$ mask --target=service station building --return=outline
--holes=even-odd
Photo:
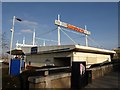
[[[40,46],[31,48],[26,47],[22,47],[22,49],[26,56],[26,64],[30,64],[32,66],[39,67],[48,65],[61,66],[72,66],[72,62],[80,62],[84,61],[88,67],[93,64],[108,62],[111,62],[111,58],[112,58],[114,53],[115,53],[114,51],[102,49],[91,47],[82,46],[78,45],[63,45],[59,46]]]

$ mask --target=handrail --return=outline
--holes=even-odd
[[[71,67],[69,66],[65,67],[61,67],[51,68],[41,69],[37,69],[34,71],[49,71],[56,70],[65,69],[69,69]]]

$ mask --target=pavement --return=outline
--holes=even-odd
[[[103,76],[96,79],[92,80],[92,83],[90,83],[84,88],[106,88],[107,89],[112,88],[116,89],[115,88],[119,89],[118,88],[120,89],[120,72],[111,72]]]
[[[2,86],[2,63],[0,61],[0,90],[1,90]]]
[[[10,66],[6,64],[5,64],[1,62],[0,63],[0,90],[1,90],[2,86],[2,76],[3,78],[2,73],[3,73],[2,69],[4,68],[8,68]],[[6,71],[5,70],[5,72],[6,72]]]

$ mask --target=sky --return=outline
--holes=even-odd
[[[0,46],[2,45],[2,39],[1,41],[2,37],[1,35],[2,31],[2,7],[1,9],[2,5],[0,2],[0,14],[1,12],[0,17]],[[1,51],[2,51],[2,47],[0,47],[0,49],[0,56],[2,52]]]
[[[60,21],[65,22],[81,28],[85,28],[85,24],[87,26],[87,30],[91,32],[91,34],[88,41],[89,42],[89,46],[98,47],[106,49],[112,49],[118,47],[118,3],[116,2],[67,2],[18,2],[3,2],[2,5],[2,32],[6,32],[9,40],[10,41],[11,36],[11,32],[10,30],[12,26],[12,20],[13,16],[15,16],[23,20],[20,22],[16,21],[15,23],[15,27],[13,43],[13,48],[15,48],[15,43],[18,41],[20,44],[25,36],[25,43],[28,44],[32,44],[32,35],[35,28],[36,36],[36,37],[41,38],[58,41],[57,40],[57,27],[54,23],[54,19],[55,21],[57,19],[57,15],[60,14]],[[65,33],[64,34],[61,30],[61,44],[63,45],[67,45],[74,44],[66,35],[66,34],[70,36],[76,43],[81,45],[85,45],[85,35],[76,32],[72,33],[70,33],[74,31],[72,30],[63,28]],[[56,42],[52,42],[46,41],[46,45],[57,45],[57,43]],[[36,39],[36,44],[43,45],[44,41]]]
[[[23,0],[0,0],[3,2],[119,2],[119,0],[25,0],[27,1]]]

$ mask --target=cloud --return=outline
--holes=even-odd
[[[17,20],[15,20],[15,25],[17,23],[21,24],[22,26],[29,27],[29,28],[37,28],[39,24],[38,24],[38,22],[35,22],[35,21],[24,20],[22,19],[22,21],[17,21]],[[12,23],[14,21],[11,19],[8,21]],[[20,18],[21,19],[21,18]]]
[[[21,35],[23,33],[20,32],[18,33],[15,34]]]
[[[33,21],[24,20],[20,22],[21,24],[25,26],[34,28],[38,26],[38,23]]]
[[[33,31],[29,29],[24,29],[20,31],[23,33],[32,33]]]
[[[22,18],[22,21],[17,21],[16,19],[16,23],[14,24],[19,23],[18,25],[22,26],[20,27],[25,27],[33,29],[37,29],[38,28],[42,30],[50,29],[50,26],[45,24],[40,24],[42,23],[38,24],[40,23],[34,21],[24,20]],[[11,19],[8,21],[12,23],[12,19]],[[20,17],[20,19],[21,19],[21,18]]]
[[[49,25],[43,24],[39,24],[38,22],[26,20],[22,20],[24,21],[19,22],[20,24],[26,27],[34,29],[34,28],[37,29],[35,28],[40,28],[42,30],[49,29],[51,27]]]

